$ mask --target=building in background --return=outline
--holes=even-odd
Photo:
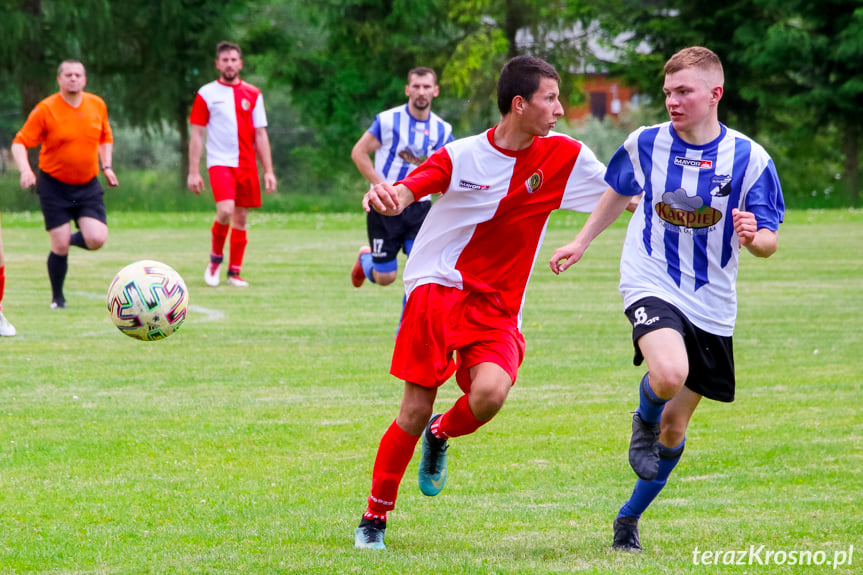
[[[573,63],[568,71],[584,78],[584,103],[576,106],[568,106],[564,104],[567,120],[571,122],[581,122],[591,116],[603,121],[607,117],[614,119],[638,106],[639,97],[634,88],[623,83],[621,79],[608,75],[601,63],[618,60],[618,50],[599,41],[602,34],[598,22],[593,22],[586,28],[578,23],[564,31],[547,31],[542,40],[537,39],[527,28],[519,30],[516,36],[516,43],[523,53],[541,52],[554,49],[559,51],[562,45],[569,45],[573,53],[588,55]],[[622,33],[614,41],[615,46],[622,46],[632,35]],[[646,45],[639,47],[639,51],[649,52],[649,48]]]

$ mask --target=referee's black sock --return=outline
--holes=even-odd
[[[52,290],[52,301],[64,300],[63,287],[68,268],[68,255],[58,255],[52,251],[49,254],[47,261],[48,274]]]
[[[86,250],[90,248],[88,248],[81,232],[82,231],[78,231],[70,235],[70,245],[78,247]]]

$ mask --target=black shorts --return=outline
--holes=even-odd
[[[681,311],[674,306],[657,297],[648,297],[638,301],[624,311],[633,327],[632,337],[635,350],[634,365],[641,365],[644,359],[637,342],[643,335],[660,328],[672,328],[683,336],[688,357],[689,373],[685,385],[692,391],[710,399],[722,402],[733,402],[735,393],[735,379],[732,336],[719,336],[705,331],[692,324]]]
[[[45,223],[45,229],[50,230],[63,225],[74,219],[77,225],[79,217],[90,217],[98,220],[107,224],[106,211],[104,201],[104,192],[98,179],[94,177],[91,181],[81,184],[67,184],[40,170],[36,186]]]
[[[411,204],[400,214],[396,216],[385,216],[372,209],[367,215],[367,227],[369,242],[372,252],[372,256],[374,264],[383,264],[396,261],[399,250],[403,250],[407,254],[406,242],[414,240],[431,207],[431,201],[419,201]]]

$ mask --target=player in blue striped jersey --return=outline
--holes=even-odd
[[[432,100],[440,94],[435,72],[430,68],[420,67],[410,70],[405,91],[408,103],[379,113],[370,127],[355,144],[351,156],[358,169],[371,186],[383,182],[394,183],[401,180],[436,150],[453,140],[451,125],[432,112],[431,108]],[[410,206],[398,216],[384,216],[372,210],[367,216],[368,246],[362,247],[351,272],[353,287],[360,287],[366,279],[379,285],[388,285],[396,281],[398,266],[397,257],[400,250],[409,255],[417,234],[430,208],[430,202],[426,199]],[[369,158],[374,153],[374,164]]]
[[[641,204],[630,220],[620,262],[620,287],[626,314],[632,325],[636,365],[647,362],[647,371],[639,385],[640,404],[633,417],[629,462],[638,476],[634,491],[614,521],[614,549],[641,551],[637,520],[660,492],[683,452],[687,426],[702,397],[728,403],[734,400],[735,383],[732,338],[737,312],[736,283],[741,245],[757,257],[769,257],[777,250],[778,228],[784,216],[784,201],[774,163],[760,144],[718,122],[717,106],[723,94],[724,74],[719,57],[704,47],[690,47],[678,52],[666,62],[664,90],[670,122],[635,130],[610,160],[605,179],[611,186],[572,243],[555,250],[549,266],[557,274],[579,261],[590,242],[620,215],[632,196],[643,194]]]

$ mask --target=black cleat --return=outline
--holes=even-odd
[[[660,423],[645,423],[637,412],[633,414],[632,433],[629,450],[629,462],[638,477],[646,481],[651,481],[655,479],[658,473],[660,459],[659,454],[659,445]]]
[[[615,518],[613,525],[614,535],[612,548],[615,550],[629,552],[641,552],[642,550],[639,538],[638,525],[638,519],[634,517],[623,517],[619,516]]]

